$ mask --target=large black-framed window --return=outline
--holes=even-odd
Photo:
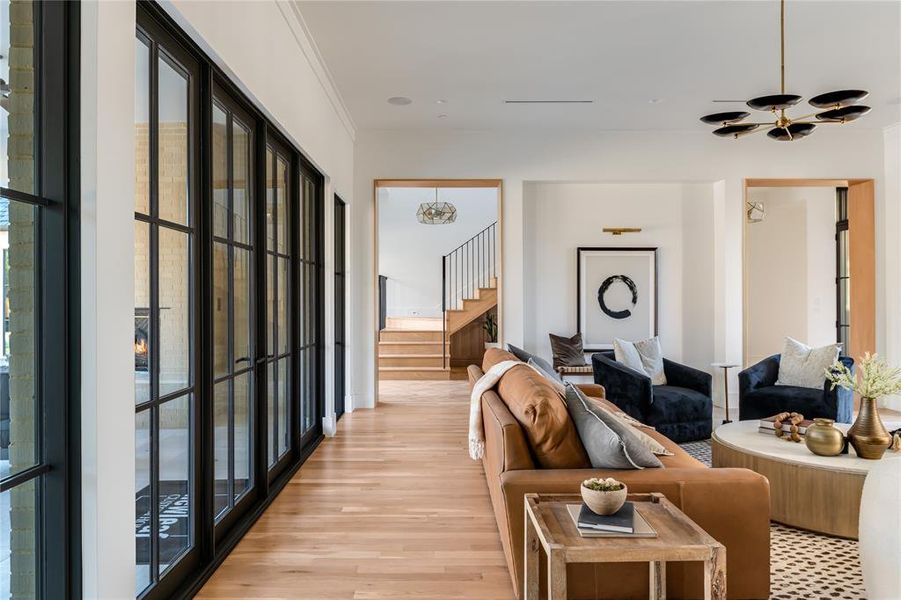
[[[139,392],[135,415],[145,414],[147,449],[138,455],[147,465],[136,465],[136,473],[147,472],[145,502],[136,509],[139,562],[143,535],[147,537],[146,587],[136,591],[144,600],[192,596],[275,497],[322,438],[323,389],[322,330],[323,178],[304,158],[294,145],[154,2],[137,3],[137,97],[147,97],[146,145],[137,144],[136,228],[147,229],[147,253],[136,247],[136,290],[149,290],[135,299],[135,374]],[[191,373],[178,380],[178,389],[160,390],[169,381],[154,374],[172,357],[159,333],[179,305],[164,300],[163,274],[173,263],[163,257],[162,235],[170,229],[187,236],[192,289],[187,297],[194,319],[185,331],[192,345]],[[171,122],[154,116],[172,108],[174,94],[162,95],[161,67],[153,52],[164,55],[166,65],[187,78],[189,103],[184,159],[188,165],[188,183],[167,176],[166,185],[187,190],[190,208],[185,219],[173,215],[171,203],[161,201],[162,181],[152,188],[155,176],[176,154],[156,140],[172,134]],[[176,489],[164,475],[167,458],[162,406],[191,392],[183,453],[193,469]],[[164,552],[163,536],[180,538],[190,549],[180,559]],[[170,501],[187,516],[180,521],[170,511]],[[308,425],[301,436],[302,414],[308,414]],[[145,190],[140,178],[143,172],[150,181]]]
[[[0,243],[4,255],[2,340],[0,347],[0,539],[0,592],[14,598],[80,598],[79,439],[78,358],[78,190],[77,167],[78,137],[78,6],[66,3],[44,3],[21,0],[0,0],[0,77],[4,82],[0,106]]]
[[[346,340],[346,203],[336,195],[334,199],[334,343],[335,347],[334,358],[334,390],[336,419],[340,418],[345,411]]]
[[[199,62],[153,21],[141,19],[136,32],[135,127],[136,166],[135,205],[135,477],[136,594],[140,596],[157,588],[164,590],[199,564],[199,454],[200,432],[198,374],[200,370],[198,344],[200,270],[198,264],[199,161],[198,156],[201,75]]]

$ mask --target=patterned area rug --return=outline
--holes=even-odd
[[[797,529],[771,522],[771,599],[778,600],[808,599],[813,600],[864,600],[865,596],[857,542]],[[710,466],[711,462],[710,440],[680,444],[693,457]]]

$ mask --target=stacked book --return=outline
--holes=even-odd
[[[758,432],[769,435],[775,435],[776,428],[775,423],[776,417],[774,416],[759,420]],[[798,431],[799,435],[804,436],[806,433],[807,427],[813,424],[813,420],[804,420],[798,424]],[[790,432],[791,426],[790,422],[786,421],[782,423],[782,430],[787,436]]]
[[[644,537],[649,538],[656,537],[657,533],[637,511],[633,502],[626,502],[619,511],[611,515],[599,515],[590,510],[585,504],[577,504],[567,505],[568,512],[582,537]]]

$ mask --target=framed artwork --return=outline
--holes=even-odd
[[[585,351],[596,351],[613,348],[613,338],[619,338],[631,341],[649,338],[657,335],[657,285],[656,248],[637,248],[619,247],[613,248],[579,247],[577,251],[577,329],[581,333]]]

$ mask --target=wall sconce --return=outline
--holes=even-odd
[[[622,235],[624,233],[637,233],[642,231],[642,228],[626,227],[607,227],[603,228],[603,233],[609,233],[616,236]]]

